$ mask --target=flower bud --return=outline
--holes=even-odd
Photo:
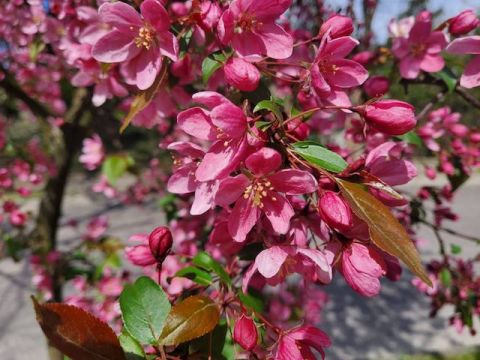
[[[224,71],[225,79],[227,83],[242,91],[254,91],[258,86],[260,79],[260,73],[256,67],[252,64],[244,59],[238,58],[232,58],[227,61],[224,67]]]
[[[243,313],[240,318],[235,324],[234,328],[233,337],[234,341],[238,343],[243,349],[250,351],[256,346],[258,339],[258,334],[257,329],[255,323],[251,318],[246,316]]]
[[[156,259],[157,263],[162,263],[165,258],[169,253],[173,243],[172,235],[168,227],[161,226],[156,228],[150,233],[148,241],[150,250],[154,258]]]
[[[320,197],[318,206],[320,215],[323,221],[324,221],[332,228],[337,230],[341,232],[348,231],[352,226],[353,222],[352,217],[352,213],[350,208],[346,201],[337,193],[332,191],[325,191]]]
[[[346,16],[335,14],[325,21],[322,25],[319,32],[319,37],[323,37],[327,33],[329,33],[329,36],[333,39],[345,36],[348,36],[353,33],[354,28],[353,27],[353,22],[351,18]]]
[[[380,100],[368,105],[361,105],[353,109],[357,111],[364,117],[367,123],[383,133],[390,135],[401,135],[413,129],[416,124],[416,120],[413,106],[405,102],[396,100]]]
[[[388,92],[389,88],[389,79],[383,76],[374,76],[366,81],[363,86],[364,89],[366,94],[370,97],[376,97],[381,96]]]
[[[449,20],[449,32],[454,35],[462,35],[468,33],[473,30],[479,25],[480,21],[472,10],[466,10]]]
[[[287,131],[296,137],[296,139],[301,140],[305,140],[310,134],[310,128],[308,124],[298,119],[294,119],[294,120],[288,122],[287,127]]]

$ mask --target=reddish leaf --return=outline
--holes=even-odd
[[[60,303],[53,303],[39,304],[33,296],[32,298],[38,322],[49,341],[55,347],[73,360],[125,360],[125,355],[115,333],[107,324],[85,311],[77,307]]]
[[[372,195],[361,185],[343,180],[336,179],[343,195],[350,205],[352,209],[357,216],[368,224],[370,235],[373,242],[380,248],[386,252],[401,259],[409,268],[410,270],[427,284],[433,286],[421,263],[420,257],[414,245],[405,229],[392,214],[389,208]]]
[[[132,102],[128,113],[123,121],[122,125],[120,129],[121,134],[128,126],[136,115],[141,111],[147,107],[150,102],[151,102],[163,83],[166,76],[168,67],[166,61],[163,65],[163,68],[161,72],[157,77],[151,87],[145,90],[139,92],[135,97]]]
[[[170,312],[160,339],[161,344],[166,346],[173,345],[177,345],[191,340],[200,337],[214,329],[218,322],[220,317],[220,313],[217,305],[208,297],[199,295],[189,297],[174,306]]]

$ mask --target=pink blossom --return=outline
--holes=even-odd
[[[353,25],[353,20],[349,17],[337,14],[334,14],[327,19],[321,26],[318,36],[322,37],[326,35],[333,39],[341,37],[348,36],[352,34],[354,30]]]
[[[432,31],[432,22],[431,15],[428,11],[424,11],[417,15],[415,22],[409,33],[408,38],[399,37],[394,40],[392,50],[394,54],[400,61],[399,67],[401,76],[408,79],[414,79],[419,76],[420,70],[427,72],[439,72],[444,66],[444,60],[440,54],[447,44],[446,38],[443,32],[439,31]]]
[[[387,77],[383,76],[374,76],[367,80],[363,85],[364,90],[366,94],[370,97],[378,97],[383,95],[388,92],[390,85],[390,83]]]
[[[224,71],[225,79],[229,84],[242,91],[254,91],[258,86],[260,79],[260,73],[256,67],[251,63],[241,58],[232,58],[228,60],[223,69]]]
[[[166,56],[175,61],[178,55],[178,43],[176,37],[169,31],[170,19],[162,3],[157,0],[144,0],[140,6],[141,17],[134,8],[122,2],[104,3],[99,9],[100,20],[111,26],[113,30],[98,40],[92,50],[93,55],[96,60],[107,63],[122,63],[127,79],[136,84],[139,89],[143,90],[148,88],[152,85],[162,66],[162,56]]]
[[[456,39],[449,44],[446,49],[448,53],[459,54],[471,54],[475,55],[472,60],[470,60],[466,66],[464,71],[460,79],[460,85],[466,88],[472,88],[480,86],[480,36],[475,35]]]
[[[80,155],[79,160],[85,167],[88,170],[95,170],[102,162],[105,156],[104,152],[103,145],[101,138],[95,133],[91,138],[87,138],[83,140],[82,154]]]
[[[250,281],[257,271],[271,285],[275,285],[283,281],[287,275],[295,272],[301,274],[311,281],[318,281],[322,283],[329,283],[332,278],[332,270],[328,260],[324,253],[316,249],[302,248],[294,246],[272,246],[258,254],[254,262],[247,271],[243,279],[243,289],[246,293]]]
[[[282,164],[281,154],[270,148],[262,148],[248,157],[245,162],[247,168],[250,173],[249,176],[242,174],[224,179],[221,183],[215,199],[217,204],[225,206],[235,202],[228,224],[230,234],[237,241],[244,241],[247,235],[260,218],[262,213],[266,215],[272,226],[274,231],[280,234],[284,234],[288,231],[290,219],[294,216],[294,211],[290,203],[282,193],[288,195],[296,195],[315,192],[317,184],[315,179],[309,172],[293,169],[285,169],[277,171]]]
[[[91,220],[88,222],[86,232],[84,236],[84,239],[94,241],[98,240],[101,236],[103,236],[106,231],[108,227],[108,217],[105,215],[102,215],[95,217]]]
[[[237,52],[240,56],[265,55],[275,59],[284,59],[291,56],[293,49],[293,38],[280,26],[275,23],[275,20],[287,10],[291,3],[291,0],[265,0],[260,2],[251,0],[235,0],[230,3],[228,8],[223,14],[218,24],[218,34],[223,44],[230,44]]]
[[[394,19],[391,20],[388,26],[388,28],[390,35],[394,38],[408,38],[409,33],[415,22],[415,18],[412,16],[408,17],[406,17],[398,20]]]
[[[21,211],[17,209],[16,209],[12,211],[9,216],[9,220],[12,225],[17,227],[21,227],[24,226],[28,218],[28,215],[24,212]]]
[[[125,254],[127,258],[132,264],[143,267],[150,266],[156,264],[156,260],[152,254],[149,244],[149,237],[145,234],[135,234],[130,237],[128,241],[132,243],[136,243],[136,245],[129,246],[125,248]]]
[[[331,346],[331,342],[328,336],[322,331],[312,326],[300,326],[302,327],[295,328],[283,334],[278,341],[278,344],[274,356],[274,360],[313,360],[317,359],[311,349],[312,348],[319,352],[323,360],[325,358],[325,354],[323,348]]]
[[[323,38],[313,64],[310,71],[311,83],[318,97],[328,103],[340,106],[350,106],[350,101],[344,90],[361,85],[368,77],[368,72],[363,66],[356,62],[344,58],[360,43],[353,38],[348,36],[341,37],[331,40],[328,36]]]
[[[179,126],[183,131],[192,136],[201,140],[215,141],[203,158],[198,167],[195,173],[196,179],[201,182],[204,182],[224,177],[237,168],[240,162],[244,159],[248,145],[247,133],[248,127],[247,118],[241,109],[235,105],[222,95],[218,93],[205,91],[197,93],[192,96],[193,100],[211,109],[211,112],[198,107],[191,108],[180,113],[177,118],[177,122]]]
[[[148,240],[149,244],[149,248],[153,257],[156,259],[157,264],[161,264],[169,253],[171,249],[173,244],[173,240],[172,235],[168,227],[161,226],[154,229],[150,234]]]
[[[324,221],[333,229],[335,229],[341,232],[348,230],[353,226],[353,216],[350,208],[347,202],[338,194],[332,191],[325,191],[320,195],[319,200],[318,206],[320,215],[323,221]]]
[[[235,324],[233,334],[233,338],[235,342],[241,345],[244,349],[249,351],[253,349],[257,345],[258,337],[258,333],[257,328],[253,319],[242,314]]]
[[[468,9],[464,11],[452,18],[448,20],[449,24],[449,32],[454,35],[463,35],[477,28],[480,23],[480,21],[477,16],[473,10]]]

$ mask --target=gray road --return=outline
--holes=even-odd
[[[357,296],[338,276],[334,283],[326,289],[330,295],[331,299],[324,312],[321,326],[332,338],[335,346],[327,352],[329,360],[395,359],[401,354],[428,352],[450,352],[466,346],[480,345],[480,335],[472,337],[466,333],[458,334],[446,325],[447,311],[443,312],[435,319],[429,319],[428,314],[429,308],[428,301],[410,285],[410,277],[407,272],[402,280],[396,283],[384,282],[381,295],[371,300]],[[29,298],[32,289],[29,282],[30,274],[28,266],[24,263],[14,263],[10,260],[5,260],[0,263],[0,360],[47,360],[43,336],[35,321]],[[65,206],[65,220],[74,215],[84,221],[92,214],[105,211],[110,217],[110,233],[126,238],[136,232],[146,231],[161,223],[161,216],[152,206],[124,208],[112,206],[106,202],[95,197],[86,197],[78,188],[70,190]],[[460,191],[455,208],[462,217],[461,223],[451,225],[451,227],[473,235],[480,235],[479,211],[480,195],[480,178],[474,178],[470,184]],[[433,236],[428,229],[421,229],[421,233],[426,240],[424,246],[421,250],[426,259],[436,252],[437,246]],[[69,243],[79,238],[77,233],[65,227],[61,232],[62,242]],[[464,242],[463,253],[470,255],[480,252],[472,243]],[[424,181],[420,178],[411,190]]]

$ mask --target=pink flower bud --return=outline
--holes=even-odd
[[[156,259],[157,263],[162,263],[163,261],[170,251],[173,243],[172,235],[168,227],[161,226],[156,228],[150,233],[148,241],[150,250],[154,258]]]
[[[10,223],[14,226],[18,227],[22,227],[25,223],[27,219],[27,214],[18,210],[15,210],[11,212],[9,219]]]
[[[345,36],[348,36],[353,33],[354,28],[353,27],[353,23],[352,18],[336,14],[325,21],[322,25],[319,32],[319,37],[323,37],[327,33],[329,33],[329,36],[333,39]]]
[[[297,119],[293,119],[295,120],[288,122],[287,126],[288,132],[295,136],[298,140],[305,140],[310,134],[310,128],[308,124]]]
[[[366,50],[358,53],[353,56],[352,55],[352,60],[357,62],[364,66],[369,64],[375,57],[376,56],[374,52],[367,50]]]
[[[235,324],[234,328],[233,337],[234,341],[238,343],[244,349],[249,351],[253,349],[256,345],[258,340],[258,334],[257,329],[255,323],[251,318],[246,316],[243,313],[240,318]]]
[[[383,76],[374,76],[366,81],[363,86],[366,94],[370,97],[376,97],[381,96],[388,92],[389,88],[389,79]]]
[[[258,86],[260,79],[260,73],[256,67],[252,64],[245,60],[240,58],[230,58],[227,62],[224,67],[225,80],[229,84],[242,91],[254,91]]]
[[[466,10],[449,20],[449,32],[454,35],[462,35],[468,33],[473,30],[479,25],[480,21],[472,10]]]
[[[367,123],[383,133],[390,135],[401,135],[413,129],[416,124],[416,120],[413,106],[405,102],[397,100],[380,100],[368,105],[359,106],[355,108],[365,119]]]
[[[349,206],[345,200],[337,193],[332,191],[325,191],[320,197],[318,206],[320,215],[323,221],[324,221],[332,228],[339,230],[340,232],[347,231],[351,228],[353,223],[351,210]]]

